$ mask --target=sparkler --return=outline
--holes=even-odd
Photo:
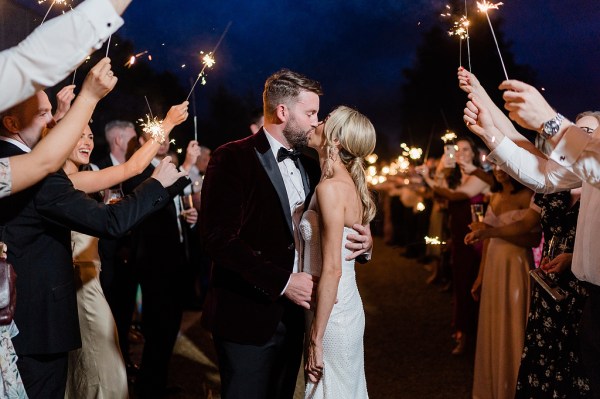
[[[206,68],[211,68],[215,63],[214,55],[221,43],[228,31],[232,23],[231,20],[227,25],[225,29],[213,50],[202,57],[202,62],[203,66],[187,97],[186,96],[186,101],[188,100],[192,93],[198,81],[202,78],[204,85],[206,82],[204,78],[204,72]],[[202,51],[201,54],[205,54]]]
[[[51,10],[55,4],[59,5],[62,4],[66,4],[66,0],[53,0],[53,1],[50,6],[42,20],[40,24],[40,26],[44,23]],[[45,0],[40,0],[42,1],[38,1],[38,4],[41,4],[45,2]]]
[[[413,160],[417,160],[421,158],[423,152],[421,148],[413,147],[408,147],[405,143],[401,143],[401,147],[403,150],[402,156],[408,156],[409,158]]]
[[[424,237],[426,245],[445,245],[446,243],[445,241],[441,241],[439,237],[430,237],[426,236]]]
[[[453,132],[449,130],[446,131],[446,132],[441,138],[444,143],[452,142],[453,140],[457,139],[457,135]]]
[[[160,143],[164,142],[165,134],[164,130],[161,123],[164,122],[156,117],[151,117],[150,115],[146,115],[146,121],[143,119],[139,119],[140,125],[143,131],[156,141]]]
[[[503,4],[502,2],[498,3],[491,3],[486,0],[481,1],[483,2],[477,2],[477,5],[480,12],[484,12],[488,21],[494,41],[496,45],[499,56],[506,80],[509,79],[499,46],[491,21],[489,17],[488,10],[493,9],[497,9]]]
[[[463,40],[469,40],[468,30],[469,22],[466,16],[462,16],[459,20],[454,22],[453,27],[447,33],[451,36],[458,36],[460,40],[459,45],[459,66],[462,66],[462,44]],[[469,70],[470,68],[470,55],[469,44],[468,47],[468,52]]]
[[[108,57],[109,50],[110,48],[110,44],[112,36],[113,35],[109,35],[108,42],[107,40],[107,45],[105,57]]]
[[[466,31],[467,49],[468,57],[469,71],[472,72],[470,50],[469,26],[470,24],[468,18],[468,13],[467,0],[464,0],[465,8],[465,14],[464,16],[465,20],[463,26],[465,27]]]
[[[151,61],[152,60],[152,56],[149,54],[148,53],[148,50],[146,50],[131,56],[130,56],[129,60],[123,65],[129,68],[134,65],[137,59],[138,58],[142,56],[142,55],[148,54],[148,59],[149,60]]]
[[[425,205],[421,202],[418,202],[416,206],[416,210],[419,212],[421,212],[425,210],[426,209]]]

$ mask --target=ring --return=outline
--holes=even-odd
[[[111,77],[112,75],[113,77],[113,72],[112,71],[108,71],[107,74],[107,76]]]

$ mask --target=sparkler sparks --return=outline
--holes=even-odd
[[[442,141],[445,143],[451,142],[457,139],[457,135],[454,132],[447,130],[445,134],[441,137]]]
[[[53,0],[53,1],[50,6],[43,18],[40,24],[40,26],[44,23],[49,13],[55,4],[58,5],[66,4],[66,0]],[[41,0],[37,2],[39,3],[37,4],[41,4],[47,1],[45,0]]]
[[[402,156],[408,156],[411,160],[416,160],[420,159],[423,153],[422,149],[417,147],[408,147],[405,143],[401,143],[401,147],[403,150]]]
[[[152,56],[149,54],[147,53],[150,51],[146,50],[131,56],[128,61],[123,65],[129,68],[135,64],[137,59],[142,56],[148,54],[148,60],[152,61]]]
[[[436,236],[437,237],[430,237],[426,236],[424,237],[426,245],[444,245],[447,243],[445,242],[440,240],[440,238]]]
[[[202,58],[202,62],[203,66],[187,97],[186,96],[186,101],[189,99],[197,83],[202,79],[202,84],[205,85],[206,83],[204,72],[207,67],[210,68],[215,64],[214,54],[220,45],[222,41],[227,33],[232,23],[231,24],[231,20],[226,27],[215,47],[212,51],[206,54]],[[202,51],[200,54],[204,54]]]
[[[502,2],[496,3],[492,3],[485,0],[481,2],[477,1],[477,6],[479,11],[487,13],[489,9],[499,9],[499,5],[500,6],[504,4]]]
[[[159,143],[164,142],[165,137],[165,133],[161,123],[164,122],[156,117],[152,117],[147,114],[146,117],[146,121],[143,119],[139,119],[140,125],[143,131],[147,134],[153,139]]]

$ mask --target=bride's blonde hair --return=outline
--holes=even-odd
[[[330,113],[325,123],[324,132],[328,153],[328,158],[334,156],[335,151],[339,157],[341,161],[352,177],[363,207],[362,223],[367,224],[375,217],[376,207],[371,194],[368,189],[364,164],[364,158],[371,154],[375,148],[376,140],[375,130],[369,119],[354,109],[344,106],[339,106]],[[331,173],[325,165],[325,178],[329,177]],[[339,144],[339,151],[336,150],[336,139]]]

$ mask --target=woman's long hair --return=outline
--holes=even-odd
[[[462,174],[459,166],[457,164],[454,169],[447,178],[447,183],[449,188],[454,189],[459,186],[461,182]],[[473,161],[473,165],[479,168],[481,167],[481,163],[479,157],[479,152],[474,142],[471,138],[466,136],[463,136],[454,141],[457,143],[460,141],[464,141],[468,143],[474,155]]]
[[[364,164],[364,158],[372,153],[375,147],[376,139],[375,129],[369,119],[354,109],[344,106],[339,106],[331,112],[325,123],[324,132],[329,155],[335,147],[334,142],[338,141],[340,146],[338,154],[343,164],[349,172],[358,192],[362,205],[362,224],[368,224],[376,215],[376,206],[371,194],[368,189]],[[327,166],[324,166],[326,179],[330,173],[327,170]]]

